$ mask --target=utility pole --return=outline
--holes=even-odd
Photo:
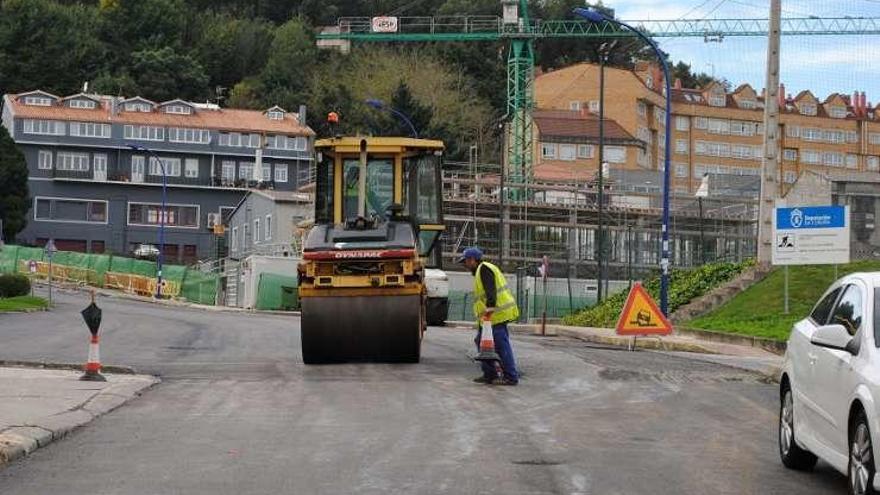
[[[764,158],[762,166],[759,212],[757,256],[759,265],[771,263],[773,214],[779,191],[778,182],[778,153],[779,107],[778,100],[780,52],[781,12],[781,0],[771,0],[770,8],[768,44],[766,75],[766,92],[764,114]]]
[[[604,157],[604,96],[605,74],[604,69],[607,58],[606,43],[600,47],[599,58],[599,113],[598,176],[598,189],[597,198],[598,202],[597,223],[597,304],[602,302],[605,291],[603,290],[604,278],[604,265],[605,257],[603,223],[604,183],[603,179]]]

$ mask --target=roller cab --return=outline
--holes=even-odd
[[[404,138],[344,137],[320,140],[316,143],[317,163],[315,224],[303,243],[303,259],[299,266],[303,360],[308,364],[357,361],[397,362],[417,362],[426,325],[425,265],[440,256],[434,252],[443,229],[441,212],[440,173],[443,144],[439,141]]]

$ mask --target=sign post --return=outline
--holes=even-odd
[[[542,276],[543,292],[543,309],[541,327],[541,334],[542,336],[546,335],[546,326],[547,304],[547,280],[549,268],[549,259],[545,254],[542,259],[542,263],[540,270]]]
[[[835,280],[837,276],[837,264],[850,263],[850,218],[848,206],[798,206],[796,207],[776,207],[773,217],[773,247],[771,260],[773,265],[785,267],[784,277],[784,313],[789,314],[789,278],[788,265],[834,264],[835,268]]]
[[[52,289],[52,284],[53,270],[52,259],[57,250],[53,239],[50,238],[46,245],[44,249],[45,254],[47,257],[49,262],[48,273],[48,296],[49,302],[48,304],[51,309],[53,304]]]
[[[37,271],[37,264],[35,260],[29,260],[27,264],[28,268],[29,276],[31,284],[30,283],[31,289],[31,296],[34,296],[34,286],[33,282]]]

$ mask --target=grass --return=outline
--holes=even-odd
[[[0,312],[11,312],[44,309],[49,305],[46,299],[40,297],[28,296],[16,296],[18,297],[6,298],[0,298]]]
[[[787,339],[793,324],[807,316],[818,299],[835,279],[834,265],[789,266],[789,314],[784,314],[784,268],[776,268],[768,277],[744,291],[713,312],[688,322],[683,326],[766,338],[783,341]],[[838,276],[860,271],[880,271],[880,261],[861,261],[845,265],[838,265]]]

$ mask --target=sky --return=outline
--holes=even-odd
[[[834,92],[850,94],[854,91],[865,91],[869,102],[880,104],[880,35],[846,36],[834,35],[812,36],[782,36],[780,78],[788,93],[794,95],[807,88],[821,99]],[[706,42],[701,38],[658,38],[660,48],[670,53],[672,60],[691,64],[692,70],[727,79],[734,86],[747,82],[760,92],[765,84],[766,38],[726,37],[722,42]],[[603,0],[604,5],[614,8],[618,19],[626,21],[635,20],[765,18],[769,17],[769,0],[683,0],[669,1],[647,0]],[[880,17],[880,0],[782,0],[782,17]]]

